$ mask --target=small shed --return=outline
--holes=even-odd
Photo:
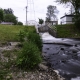
[[[7,25],[13,25],[15,23],[11,22],[1,22],[0,24]]]
[[[63,16],[59,19],[61,20],[61,24],[73,24],[74,22],[73,23],[74,15],[66,15],[64,16]]]
[[[58,25],[58,21],[45,21],[45,24],[48,25]]]

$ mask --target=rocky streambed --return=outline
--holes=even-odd
[[[15,64],[15,60],[17,56],[17,54],[16,56],[17,51],[21,49],[20,44],[20,42],[9,42],[5,43],[2,43],[0,46],[0,80],[65,80],[59,76],[61,75],[56,74],[59,73],[57,71],[52,69],[45,65],[48,64],[44,61],[41,61],[43,62],[39,64],[37,68],[31,71],[24,71],[20,69],[19,70]]]
[[[63,76],[63,78],[64,76],[66,80],[80,80],[80,41],[78,40],[72,40],[71,42],[71,38],[69,41],[67,41],[66,40],[65,38],[64,41],[62,39],[62,45],[58,40],[58,44],[56,41],[52,43],[44,43],[43,46],[43,55],[44,59],[48,62],[48,66],[50,66],[50,67],[55,69],[59,71],[59,74]],[[67,42],[63,42],[65,41]]]
[[[56,38],[52,36],[47,32],[43,33],[39,33],[39,35],[40,35],[43,42],[43,51],[42,49],[44,60],[46,60],[48,62],[48,66],[49,66],[54,69],[58,70],[60,75],[62,76],[67,80],[80,80],[80,39],[75,39],[61,38]]]

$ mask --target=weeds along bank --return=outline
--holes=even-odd
[[[17,58],[17,62],[16,60],[17,64],[17,65],[19,68],[26,69],[32,69],[36,68],[38,64],[42,61],[41,55],[42,47],[42,39],[41,41],[40,37],[36,32],[35,27],[24,27],[26,28],[22,31],[20,31],[19,35],[19,39],[22,44],[22,48]]]
[[[30,70],[35,69],[42,60],[41,55],[42,46],[42,42],[39,35],[37,34],[34,26],[20,26],[4,25],[0,25],[0,43],[1,41],[0,48],[1,52],[0,53],[0,80],[7,80],[8,77],[11,80],[13,77],[12,73],[17,72],[19,70]],[[13,41],[15,41],[19,42],[16,46],[12,47],[11,48],[11,44],[7,44],[8,41],[8,43]],[[5,48],[3,50],[3,47],[7,47]],[[6,49],[8,48],[10,47],[10,49]]]
[[[60,38],[80,38],[80,32],[78,28],[72,24],[66,24],[64,25],[56,25],[57,31],[57,37]]]

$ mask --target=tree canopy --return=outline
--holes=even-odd
[[[74,13],[74,20],[76,27],[80,28],[79,25],[80,27],[80,0],[56,0],[57,3],[58,1],[61,5],[61,3],[64,4],[70,3],[73,7],[75,12]]]
[[[4,9],[4,14],[13,14],[13,10],[10,8],[6,9]]]
[[[39,19],[39,24],[41,24],[42,25],[44,21],[43,19]]]
[[[23,25],[23,23],[19,21],[18,24],[19,25]]]
[[[3,11],[3,9],[0,9],[0,22],[3,21],[4,16]]]
[[[0,22],[4,21],[5,22],[11,22],[15,24],[13,25],[19,24],[23,25],[23,23],[21,22],[18,23],[17,17],[15,16],[13,12],[14,12],[11,8],[5,9],[0,8]]]
[[[56,13],[60,12],[58,11],[56,6],[49,5],[47,8],[47,14],[46,12],[47,18],[46,16],[46,21],[50,21],[52,17],[54,20],[57,18]]]
[[[12,23],[17,24],[17,17],[15,15],[11,14],[6,14],[4,17],[4,21],[7,22],[14,22]]]

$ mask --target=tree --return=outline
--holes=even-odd
[[[4,17],[4,21],[7,22],[13,22],[16,26],[17,22],[17,17],[15,15],[11,14],[6,14]]]
[[[23,23],[19,21],[18,24],[19,25],[23,25]]]
[[[12,22],[16,25],[18,21],[17,22],[17,17],[13,14],[13,10],[10,8],[6,9],[4,9],[4,22]]]
[[[74,7],[71,5],[69,12],[69,13],[73,15],[75,12]]]
[[[76,27],[80,28],[79,26],[80,24],[80,0],[56,0],[57,3],[58,1],[61,5],[61,3],[64,4],[70,3],[70,5],[72,5],[75,11],[74,15],[75,13],[74,18],[74,19]]]
[[[46,14],[47,16],[46,20],[51,20],[51,18],[54,18],[54,20],[57,19],[56,13],[60,12],[58,11],[56,6],[49,5],[47,8],[47,14]]]
[[[10,8],[6,9],[4,9],[4,14],[13,14],[13,10]]]
[[[41,24],[42,25],[44,21],[43,19],[39,19],[39,24]]]
[[[3,9],[0,9],[0,22],[3,21],[4,16],[3,11]]]

